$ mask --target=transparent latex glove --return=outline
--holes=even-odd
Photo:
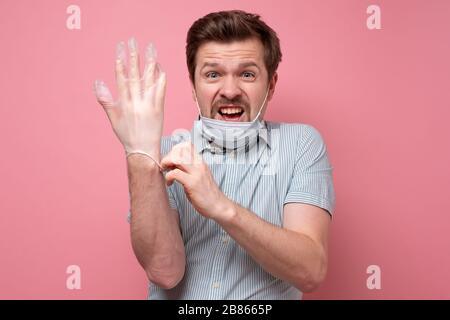
[[[132,38],[128,41],[129,59],[129,69],[127,75],[125,43],[121,42],[117,45],[115,70],[118,93],[118,99],[114,100],[106,84],[100,80],[95,80],[94,91],[98,101],[103,107],[111,123],[113,130],[124,147],[126,156],[137,153],[143,154],[151,158],[159,165],[160,157],[160,142],[163,126],[164,104],[166,84],[166,74],[160,70],[159,65],[156,61],[156,51],[152,44],[148,45],[145,56],[146,64],[143,76],[140,76],[139,57],[136,40]]]

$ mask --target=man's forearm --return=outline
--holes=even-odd
[[[327,257],[325,252],[308,236],[283,228],[273,225],[262,219],[255,214],[237,204],[230,201],[225,210],[229,213],[226,218],[216,220],[228,233],[231,237],[249,253],[266,271],[279,278],[289,282],[304,292],[312,292],[324,278],[326,273]]]
[[[127,162],[131,208],[132,215],[131,222],[131,239],[134,252],[139,262],[146,272],[149,280],[158,285],[165,288],[173,287],[180,281],[184,274],[185,264],[185,251],[175,211],[170,208],[164,178],[155,162],[144,155],[135,154],[128,157]]]

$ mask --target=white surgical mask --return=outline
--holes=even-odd
[[[263,102],[255,118],[249,122],[242,122],[218,120],[202,116],[195,90],[194,92],[200,117],[200,120],[195,121],[195,129],[199,130],[204,138],[208,140],[212,144],[226,151],[235,150],[239,150],[252,147],[256,144],[259,132],[264,127],[264,123],[258,119],[266,101],[270,89],[268,88]]]

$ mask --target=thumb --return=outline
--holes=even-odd
[[[114,102],[111,94],[110,91],[105,83],[101,80],[96,80],[94,83],[94,93],[96,96],[98,102],[105,108],[109,108],[114,106]]]
[[[116,104],[113,99],[110,91],[105,83],[101,80],[96,80],[94,83],[94,93],[99,103],[104,109],[107,114],[108,118],[112,121],[114,117],[114,108]]]

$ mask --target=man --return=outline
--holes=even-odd
[[[126,78],[124,44],[119,44],[115,70],[120,100],[114,103],[104,83],[96,82],[96,96],[105,109],[115,132],[126,149],[131,209],[131,236],[133,249],[150,282],[149,299],[301,299],[302,293],[314,291],[324,279],[327,271],[327,241],[329,224],[334,207],[334,193],[331,168],[324,143],[318,131],[309,125],[267,122],[262,120],[269,101],[273,96],[278,76],[276,71],[281,58],[279,41],[275,32],[256,15],[238,11],[224,11],[209,14],[195,22],[188,31],[186,53],[193,95],[200,114],[191,131],[192,141],[177,143],[169,137],[161,137],[166,77],[155,61],[155,51],[151,45],[147,48],[145,72],[140,79],[138,51],[134,39],[129,40],[129,70]]]

